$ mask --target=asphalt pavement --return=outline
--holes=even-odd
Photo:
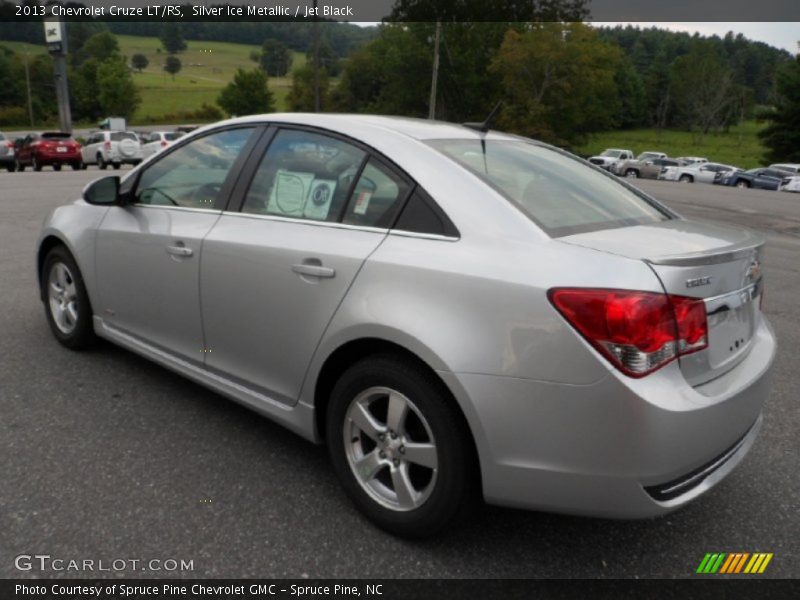
[[[58,345],[47,327],[35,280],[35,243],[41,222],[50,209],[78,195],[84,184],[101,173],[92,169],[80,172],[0,173],[0,329],[4,343],[0,355],[0,577],[104,576],[279,577],[689,577],[707,552],[774,552],[774,557],[763,577],[800,577],[800,406],[797,393],[800,379],[800,194],[721,189],[716,186],[649,181],[636,183],[683,215],[752,227],[768,234],[765,308],[781,344],[762,432],[750,455],[723,483],[694,503],[666,517],[641,521],[618,521],[564,516],[487,507],[463,527],[424,542],[403,541],[376,529],[359,515],[339,489],[324,451],[250,411],[141,358],[105,343],[90,352],[74,353]],[[66,560],[193,560],[192,571],[160,571],[125,568],[122,572],[18,571],[13,560],[19,555],[43,554]]]

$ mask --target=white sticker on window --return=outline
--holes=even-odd
[[[372,195],[372,192],[366,191],[361,191],[358,195],[355,201],[353,210],[354,214],[363,215],[367,212]]]
[[[272,189],[267,207],[267,213],[285,216],[302,217],[308,192],[314,179],[314,175],[310,173],[294,172],[281,169],[276,173],[275,182]]]
[[[336,180],[314,179],[310,186],[307,199],[305,205],[304,216],[309,219],[318,220],[326,220],[331,206],[331,202],[338,183]]]

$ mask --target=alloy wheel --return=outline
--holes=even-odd
[[[79,317],[78,296],[76,284],[73,274],[63,262],[55,262],[51,268],[48,279],[48,303],[53,320],[57,327],[63,334],[68,335],[75,329]]]
[[[359,485],[370,497],[381,505],[390,509],[403,512],[417,509],[429,498],[436,484],[438,467],[438,454],[431,428],[424,416],[414,403],[402,393],[387,387],[372,387],[359,394],[350,404],[344,421],[343,439],[347,461]]]

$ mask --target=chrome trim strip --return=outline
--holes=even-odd
[[[218,209],[213,209],[190,207],[163,205],[156,205],[140,203],[131,203],[127,206],[139,208],[144,208],[168,210],[177,210],[185,212],[196,212],[220,214],[224,211]]]
[[[353,225],[337,222],[319,221],[290,217],[286,217],[274,215],[263,215],[252,213],[248,213],[233,211],[222,211],[223,216],[255,219],[282,222],[294,223],[314,226],[363,231],[378,233],[387,233],[389,228],[383,228]]]
[[[418,232],[413,232],[401,230],[392,230],[388,233],[394,236],[424,239],[439,241],[455,242],[460,240],[462,238],[458,237],[449,236],[438,234],[429,234]]]
[[[726,462],[744,445],[753,429],[752,425],[751,427],[739,441],[737,444],[726,452],[716,460],[701,471],[693,476],[670,487],[659,489],[659,495],[667,495],[684,488],[692,487],[707,477],[722,466]]]

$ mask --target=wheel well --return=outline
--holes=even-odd
[[[335,350],[325,362],[317,378],[314,396],[316,429],[320,438],[324,438],[326,427],[325,421],[330,394],[339,376],[349,367],[367,356],[379,354],[391,354],[411,361],[431,373],[440,384],[445,396],[461,417],[464,430],[468,433],[478,487],[482,489],[480,462],[474,435],[467,419],[463,411],[447,385],[441,379],[433,368],[411,351],[395,343],[377,338],[363,338],[346,343]]]
[[[49,252],[54,248],[58,246],[67,246],[57,237],[52,235],[45,238],[40,245],[37,257],[37,280],[39,284],[40,292],[40,296],[43,302],[45,299],[44,289],[41,284],[44,262]]]
[[[433,375],[441,385],[444,392],[464,419],[465,426],[470,430],[463,412],[447,386],[430,366],[415,354],[402,346],[379,338],[363,338],[348,342],[338,348],[327,358],[317,378],[314,395],[315,415],[317,430],[320,436],[324,438],[327,407],[330,394],[340,375],[351,366],[360,360],[368,356],[380,354],[390,354],[402,358],[410,360]]]

